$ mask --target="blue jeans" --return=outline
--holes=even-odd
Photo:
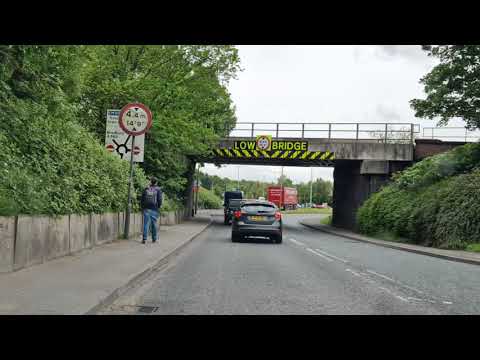
[[[152,236],[152,241],[156,241],[157,239],[157,223],[159,215],[159,212],[155,210],[149,209],[145,209],[143,212],[143,240],[146,241],[148,236],[149,228],[151,228]]]

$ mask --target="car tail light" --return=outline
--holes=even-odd
[[[243,213],[239,210],[238,210],[234,212],[234,216],[236,219],[240,219],[240,218],[242,214]]]
[[[275,214],[275,219],[277,220],[281,220],[281,212],[278,212],[278,210]]]

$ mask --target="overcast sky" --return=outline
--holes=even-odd
[[[435,122],[416,119],[408,101],[414,98],[424,98],[423,86],[418,81],[435,66],[437,60],[428,56],[418,45],[358,46],[270,46],[257,45],[253,46],[238,46],[243,71],[238,74],[238,79],[231,81],[229,88],[236,107],[238,122],[393,122],[418,123],[424,126],[435,126]],[[280,167],[260,166],[240,166],[240,179],[274,181],[280,175]],[[210,174],[237,179],[238,165],[225,165],[219,168],[212,164],[206,164],[202,170]],[[310,177],[310,168],[284,167],[284,173],[295,182],[308,181]],[[319,177],[333,181],[333,168],[314,168],[313,172],[314,178]],[[464,126],[459,121],[448,124],[452,126]]]

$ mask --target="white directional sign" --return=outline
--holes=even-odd
[[[128,134],[133,136],[137,136],[145,133],[151,127],[152,123],[152,115],[150,110],[144,105],[140,103],[130,103],[125,106],[120,112],[119,117],[119,124],[122,130]]]
[[[132,142],[132,136],[124,132],[119,125],[119,115],[121,110],[107,110],[106,134],[105,143],[106,149],[121,158],[128,161],[130,160],[130,154]],[[135,136],[134,162],[144,162],[144,144],[145,134]]]

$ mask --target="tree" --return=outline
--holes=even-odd
[[[90,46],[85,49],[85,61],[82,70],[82,92],[78,99],[82,115],[80,119],[81,124],[95,134],[99,141],[103,142],[105,131],[105,113],[108,108],[120,108],[128,102],[137,101],[147,104],[153,113],[153,126],[145,138],[145,161],[141,166],[148,175],[156,175],[167,193],[181,200],[186,187],[187,175],[191,168],[191,162],[188,156],[197,156],[207,153],[219,139],[232,129],[236,121],[234,107],[227,89],[228,82],[240,68],[237,49],[232,46],[142,46]]]
[[[281,175],[278,179],[277,181],[279,185],[283,185],[285,187],[292,187],[293,185],[293,181],[286,176],[285,175]]]
[[[420,80],[427,95],[426,99],[414,99],[409,102],[415,111],[415,116],[429,119],[440,118],[439,125],[447,125],[449,120],[456,117],[463,118],[469,131],[480,128],[480,88],[479,84],[480,72],[480,45],[443,45],[439,46],[423,45],[424,50],[428,51],[429,56],[434,56],[440,60],[439,64]]]

